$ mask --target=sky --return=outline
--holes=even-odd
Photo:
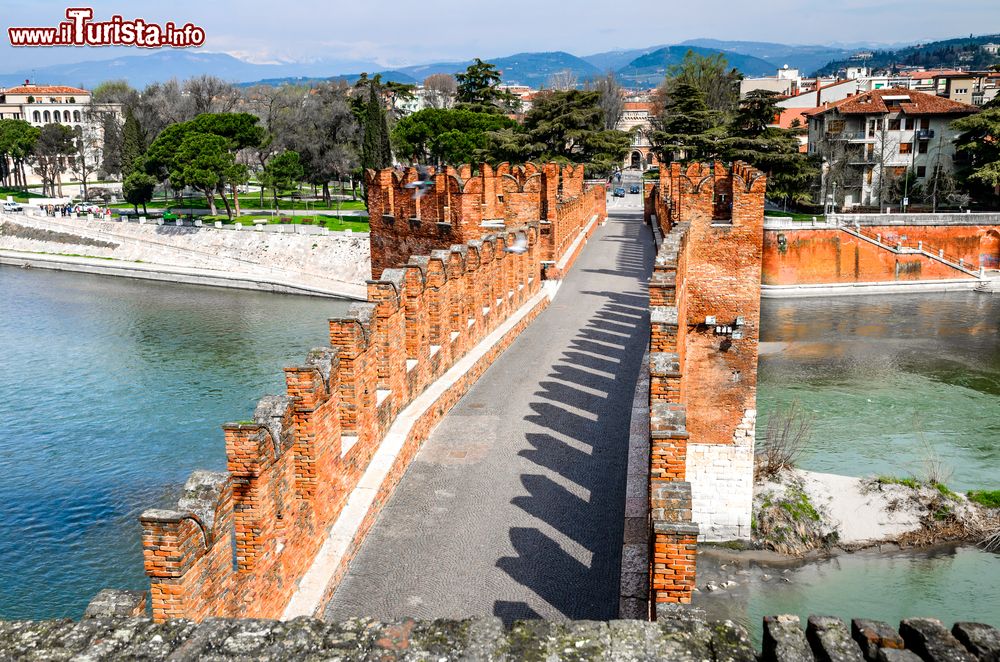
[[[709,38],[801,44],[908,43],[1000,31],[1000,2],[994,0],[847,0],[825,3],[814,0],[755,0],[751,2],[724,0],[632,0],[627,3],[590,0],[505,0],[497,3],[474,0],[177,0],[150,2],[146,0],[109,0],[90,4],[77,0],[68,6],[93,6],[96,21],[116,15],[156,22],[195,23],[207,32],[206,51],[223,52],[257,63],[316,61],[372,62],[388,67],[448,60],[497,57],[524,51],[563,50],[580,56],[622,48],[637,48],[705,37]],[[7,39],[7,26],[55,26],[63,18],[67,3],[48,0],[0,0],[0,74],[52,64],[93,60],[145,52],[134,48],[11,48]]]

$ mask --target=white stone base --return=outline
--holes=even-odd
[[[706,541],[745,540],[751,537],[751,517],[753,490],[753,465],[756,410],[745,410],[743,419],[734,434],[733,445],[689,443],[687,450],[686,477],[692,486],[693,520],[699,525],[701,532],[699,540]]]

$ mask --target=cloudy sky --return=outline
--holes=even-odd
[[[111,0],[88,3],[76,1],[70,5],[94,7],[95,19],[106,19],[116,13],[153,22],[195,23],[207,31],[207,51],[226,52],[257,63],[320,60],[375,62],[386,67],[442,60],[496,57],[522,51],[564,50],[579,55],[620,48],[636,48],[702,37],[804,44],[911,42],[1000,31],[1000,2],[994,0],[843,0],[827,3],[810,0],[756,0],[749,2],[726,0],[635,0],[620,2],[589,0],[507,0],[503,3],[468,0],[178,0],[151,2],[144,0]],[[9,46],[5,29],[10,26],[54,26],[62,19],[67,3],[48,0],[0,0],[0,73],[50,64],[109,58],[122,54],[122,49],[99,48],[15,49]]]

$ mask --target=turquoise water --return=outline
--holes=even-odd
[[[971,293],[952,293],[763,301],[758,398],[760,436],[774,408],[796,401],[813,417],[813,435],[798,464],[806,469],[857,476],[891,475],[924,477],[931,464],[954,490],[1000,489],[1000,297]],[[995,588],[1000,582],[1000,556],[971,547],[946,547],[923,551],[857,552],[786,571],[749,567],[738,572],[731,590],[699,594],[696,600],[713,615],[741,620],[759,638],[761,618],[769,613],[828,614],[843,618],[866,617],[897,623],[902,617],[931,616],[947,621],[972,620],[1000,625],[1000,605]],[[705,560],[705,576],[718,572],[711,561]]]
[[[776,407],[796,401],[814,417],[812,442],[799,460],[803,469],[857,476],[888,475],[923,477],[930,463],[943,468],[947,484],[957,490],[1000,488],[1000,297],[968,292],[931,294],[764,301],[762,309],[762,354],[759,367],[758,407],[760,414],[758,435],[765,431],[768,416]]]
[[[309,348],[328,343],[325,319],[343,313],[347,304],[342,301],[0,267],[0,527],[0,618],[79,617],[90,598],[103,587],[145,588],[137,516],[143,509],[170,504],[191,471],[198,468],[220,470],[225,464],[221,423],[248,418],[261,394],[284,392],[282,366],[301,362]]]

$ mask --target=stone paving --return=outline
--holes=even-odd
[[[648,298],[646,287],[655,251],[635,197],[611,207],[607,226],[598,229],[571,270],[552,304],[514,343],[446,417],[415,458],[325,610],[325,619],[336,620],[362,615],[378,618],[451,618],[497,616],[507,623],[519,618],[614,619],[618,606],[626,468],[631,405],[648,332]]]

